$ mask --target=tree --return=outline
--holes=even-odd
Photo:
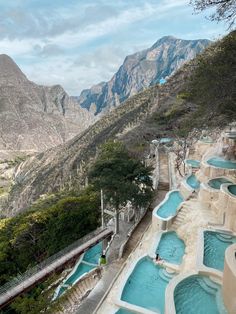
[[[197,12],[200,12],[206,9],[214,8],[216,11],[211,16],[210,14],[210,19],[213,21],[217,21],[217,22],[221,21],[225,21],[229,24],[229,28],[230,28],[234,25],[236,16],[236,1],[234,0],[191,0],[190,2],[194,7]]]
[[[199,130],[195,128],[194,130],[192,127],[192,123],[191,119],[186,120],[182,121],[181,126],[177,129],[175,130],[177,146],[174,151],[176,155],[175,164],[177,170],[182,178],[185,174],[185,160],[187,156],[188,150],[198,139],[199,134]],[[183,172],[182,169],[182,165],[183,167]]]
[[[98,157],[93,166],[89,174],[89,177],[97,190],[103,189],[107,201],[114,207],[116,215],[116,232],[119,233],[119,211],[121,206],[125,206],[129,200],[132,205],[139,208],[146,205],[151,200],[152,194],[152,181],[150,177],[151,172],[151,168],[145,167],[140,161],[130,157],[125,147],[122,143],[118,142],[109,141],[101,147]]]

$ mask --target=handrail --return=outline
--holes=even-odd
[[[83,244],[87,242],[93,238],[98,236],[100,234],[108,228],[102,229],[104,228],[99,228],[94,231],[90,233],[79,239],[73,243],[57,253],[51,256],[42,262],[33,267],[29,269],[24,273],[19,275],[13,279],[2,286],[0,288],[0,296],[5,293],[10,289],[14,288],[27,279],[38,273],[40,271],[54,262],[64,256],[78,247]]]

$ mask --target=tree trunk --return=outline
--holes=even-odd
[[[115,211],[115,234],[119,234],[119,209],[116,208]]]

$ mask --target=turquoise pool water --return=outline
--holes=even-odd
[[[200,166],[200,161],[191,159],[187,159],[185,162],[193,168],[199,168]]]
[[[186,181],[188,185],[194,189],[198,189],[200,186],[200,182],[199,182],[194,174],[192,174],[192,175],[188,177]]]
[[[224,265],[224,258],[225,250],[232,244],[236,242],[236,237],[233,237],[230,235],[217,232],[209,231],[204,231],[204,255],[203,262],[205,266],[217,269],[221,271],[223,271]]]
[[[94,264],[98,264],[100,256],[101,256],[102,250],[102,243],[98,243],[98,244],[94,246],[84,253],[83,261]]]
[[[232,185],[228,186],[228,188],[229,192],[236,196],[236,185]]]
[[[74,268],[70,275],[63,284],[60,288],[56,296],[57,297],[61,296],[67,289],[69,287],[76,283],[81,276],[95,268],[98,264],[99,258],[102,252],[102,243],[98,243],[98,244],[89,249],[84,255],[84,256],[80,264],[76,266],[76,271],[75,268]]]
[[[167,218],[175,215],[176,213],[176,211],[181,202],[183,202],[183,198],[180,193],[179,191],[173,191],[168,194],[168,198],[155,212],[156,214],[162,218]]]
[[[185,279],[176,286],[174,293],[174,299],[176,311],[176,314],[220,314],[227,313],[224,306],[221,293],[221,287],[212,281],[207,277],[198,275],[194,275],[189,277]]]
[[[125,301],[132,304],[154,311],[154,312],[159,310],[161,314],[164,314],[165,298],[165,290],[168,283],[173,276],[167,273],[164,268],[162,268],[154,263],[150,257],[144,257],[137,263],[132,273],[129,277],[126,283],[122,293],[121,300]]]
[[[208,185],[212,188],[216,189],[220,189],[220,186],[223,184],[228,183],[232,183],[232,182],[224,178],[217,178],[215,179],[211,179],[208,183]]]
[[[173,138],[161,138],[160,141],[161,144],[169,143],[173,142]]]
[[[218,168],[232,169],[236,169],[236,161],[225,160],[225,159],[218,157],[214,157],[207,160],[207,162],[208,164],[214,166]]]
[[[133,314],[135,313],[124,309],[120,309],[114,314]]]
[[[175,264],[181,264],[182,260],[185,250],[185,246],[184,241],[179,238],[176,233],[177,232],[168,232],[162,234],[161,239],[156,250],[156,254],[157,252],[159,253],[161,258],[168,262]]]
[[[210,137],[203,137],[205,138],[201,138],[200,141],[206,143],[214,143],[214,140]]]

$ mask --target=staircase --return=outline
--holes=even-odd
[[[160,152],[159,155],[159,179],[158,188],[159,190],[163,190],[168,191],[169,189],[169,178],[168,161],[168,154],[164,152]]]
[[[187,213],[189,212],[189,207],[187,205],[183,204],[183,205],[175,218],[173,222],[172,227],[173,230],[177,230],[181,225],[185,224],[186,220]]]
[[[73,312],[73,306],[80,304],[83,300],[90,292],[95,286],[97,284],[101,277],[101,270],[98,268],[89,273],[79,280],[79,282],[77,283],[69,290],[67,295],[65,296],[66,298],[63,302],[62,307],[63,307],[62,311],[58,312],[58,313],[62,314],[71,313]]]

